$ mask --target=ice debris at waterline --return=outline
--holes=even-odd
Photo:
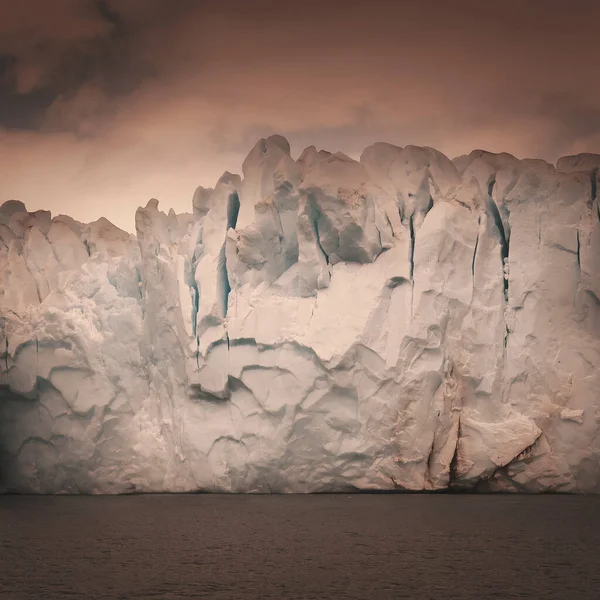
[[[259,141],[243,164],[243,178],[226,172],[213,189],[197,189],[191,214],[162,213],[155,199],[136,212],[137,238],[101,219],[88,225],[44,211],[28,213],[22,203],[10,200],[0,208],[0,406],[1,478],[5,491],[110,493],[148,491],[318,492],[354,489],[375,490],[600,491],[600,218],[597,194],[600,155],[570,156],[552,164],[477,151],[452,161],[433,149],[377,143],[364,151],[359,162],[310,147],[295,161],[285,138],[274,136]]]

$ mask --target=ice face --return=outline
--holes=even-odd
[[[597,195],[600,155],[564,157],[555,165],[480,150],[452,161],[433,149],[378,143],[366,149],[358,160],[308,147],[296,162],[284,137],[260,139],[243,164],[243,178],[226,172],[213,189],[197,189],[190,214],[162,213],[154,199],[136,213],[136,237],[101,219],[88,225],[43,211],[29,213],[21,202],[9,201],[0,207],[0,485],[21,492],[112,493],[138,491],[312,492],[357,489],[561,491],[600,492],[600,213]]]

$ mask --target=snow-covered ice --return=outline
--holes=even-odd
[[[283,136],[260,139],[243,164],[243,177],[226,172],[213,189],[197,189],[189,214],[162,213],[155,199],[136,212],[136,237],[118,229],[104,218],[88,225],[44,211],[29,213],[21,202],[8,201],[0,209],[0,482],[6,490],[25,492],[100,493],[148,491],[316,492],[367,489],[600,492],[600,217],[598,191],[600,155],[562,157],[556,165],[478,150],[452,161],[434,149],[378,143],[366,149],[359,160],[309,147],[295,161]]]

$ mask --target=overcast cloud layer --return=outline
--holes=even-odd
[[[0,203],[13,197],[24,201],[30,210],[44,208],[88,222],[104,215],[123,228],[132,230],[135,207],[156,196],[164,210],[189,211],[196,185],[212,186],[224,170],[241,171],[241,161],[259,137],[278,132],[288,137],[295,156],[308,144],[357,157],[373,141],[434,146],[451,157],[479,148],[554,161],[561,155],[600,151],[600,1],[506,0],[499,2],[435,0],[415,2],[308,0],[296,3],[267,0],[20,0],[0,0]]]

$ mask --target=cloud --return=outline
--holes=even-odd
[[[51,78],[56,75],[66,54],[92,41],[109,37],[114,26],[100,15],[94,2],[74,0],[55,0],[51,2],[24,2],[14,3],[3,11],[3,17],[0,21],[0,53],[13,57],[12,72],[12,83],[19,94],[27,94],[44,85],[51,83]]]

